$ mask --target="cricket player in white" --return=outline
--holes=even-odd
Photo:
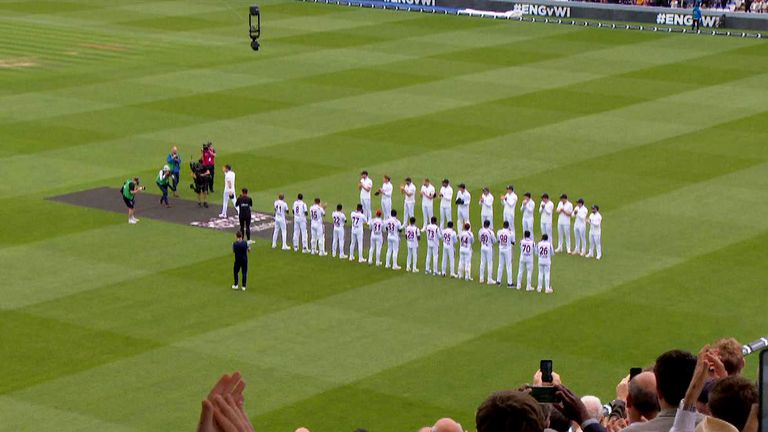
[[[483,192],[479,201],[481,208],[481,223],[484,228],[486,220],[490,222],[489,230],[493,230],[493,206],[494,198],[490,191],[488,187],[484,187]]]
[[[553,249],[547,234],[542,234],[542,240],[536,245],[538,260],[538,277],[537,292],[541,292],[543,287],[547,295],[553,292],[550,285],[550,276],[551,258],[553,253]]]
[[[405,235],[407,243],[407,252],[406,271],[413,271],[414,273],[418,273],[417,263],[418,255],[418,244],[420,237],[420,230],[415,226],[416,221],[415,217],[411,217],[408,225],[405,230]]]
[[[508,222],[509,227],[508,228],[511,232],[512,238],[515,239],[515,223],[514,225],[516,206],[518,201],[518,197],[514,191],[513,185],[508,185],[506,192],[501,198],[502,203],[503,207],[503,221]]]
[[[590,214],[588,219],[590,227],[589,232],[589,253],[585,256],[588,258],[595,256],[597,260],[600,260],[602,256],[601,239],[601,234],[602,216],[599,212],[599,205],[592,205],[592,213]],[[595,254],[595,248],[596,250],[596,257]]]
[[[459,243],[460,247],[459,252],[458,277],[463,278],[468,281],[472,280],[471,274],[472,252],[472,246],[474,242],[474,236],[471,231],[471,227],[469,222],[464,224],[464,229],[459,236]]]
[[[585,256],[587,248],[586,235],[586,222],[589,212],[584,205],[584,199],[579,199],[573,213],[574,215],[574,230],[575,248],[571,255],[577,255]]]
[[[531,232],[526,230],[524,233],[524,237],[520,243],[520,251],[519,268],[517,278],[517,289],[522,288],[522,282],[523,272],[525,271],[527,275],[527,284],[526,291],[533,291],[532,284],[533,260],[533,255],[535,248],[535,243],[531,237]]]
[[[496,242],[496,238],[491,228],[490,220],[485,220],[483,223],[483,228],[480,229],[478,233],[478,239],[481,245],[480,254],[481,252],[480,260],[479,283],[484,283],[485,277],[483,276],[487,275],[488,284],[496,284],[492,277],[493,259],[493,246]]]
[[[510,223],[507,219],[503,223],[503,228],[497,232],[497,237],[499,248],[499,260],[496,281],[497,285],[501,285],[504,270],[506,270],[507,282],[507,287],[510,288],[516,287],[513,281],[512,268],[512,247],[515,243],[514,233],[509,229]]]
[[[386,174],[383,178],[383,182],[381,188],[380,187],[376,193],[381,195],[381,203],[382,217],[386,219],[391,216],[392,204],[392,200],[393,186],[391,182],[391,178]]]
[[[381,265],[381,252],[383,241],[383,234],[384,222],[381,217],[382,215],[382,210],[377,210],[373,219],[368,222],[371,231],[370,238],[370,245],[368,259],[368,265],[372,264],[374,255],[375,253],[375,264],[377,267]]]
[[[441,231],[437,224],[437,218],[433,216],[429,225],[428,224],[425,231],[426,237],[426,247],[425,274],[430,275],[428,274],[438,275],[438,268],[439,248],[441,235]]]
[[[279,193],[278,198],[274,203],[275,215],[275,225],[273,235],[272,249],[276,248],[279,233],[281,233],[282,243],[282,250],[288,250],[290,249],[286,242],[287,233],[286,230],[286,215],[289,211],[288,205],[284,200],[284,195]]]
[[[455,270],[455,245],[458,239],[456,233],[453,229],[453,221],[448,221],[446,229],[442,230],[441,234],[443,244],[442,263],[442,268],[441,275],[444,276],[448,274],[453,278],[457,277]],[[450,273],[447,273],[448,267],[449,266]]]
[[[571,237],[570,233],[571,229],[571,217],[573,213],[573,204],[568,199],[567,194],[562,194],[556,210],[558,214],[558,245],[554,252],[559,253],[563,251],[563,240],[565,240],[566,250],[569,255],[571,252]]]
[[[311,254],[316,254],[317,253],[321,256],[326,255],[325,246],[325,240],[323,220],[325,213],[325,206],[321,204],[320,198],[315,198],[313,206],[309,209],[311,224]]]
[[[294,215],[293,238],[293,248],[297,253],[299,246],[299,239],[302,243],[302,253],[309,253],[307,231],[306,217],[308,214],[308,210],[306,205],[303,200],[303,194],[299,193],[296,202],[295,200],[292,207]]]
[[[404,204],[403,221],[401,225],[407,225],[410,218],[415,216],[415,200],[416,186],[412,182],[411,178],[407,177],[405,180],[405,184],[400,187],[401,192],[404,194]]]
[[[422,198],[422,210],[423,220],[422,231],[424,231],[426,227],[429,223],[431,219],[434,215],[433,210],[433,199],[435,196],[435,188],[426,177],[420,191]]]
[[[358,186],[360,190],[360,202],[363,207],[363,212],[367,219],[371,219],[371,191],[373,187],[373,182],[368,176],[368,172],[364,170],[361,173],[361,177]]]
[[[342,210],[343,208],[341,204],[338,204],[335,212],[332,213],[333,228],[332,251],[332,257],[336,257],[337,248],[339,253],[339,258],[343,259],[347,257],[344,253],[344,239],[345,235],[344,228],[346,221],[346,216]]]
[[[349,251],[349,260],[354,262],[355,254],[355,246],[357,246],[359,259],[358,262],[365,264],[366,260],[363,255],[363,247],[364,225],[368,220],[366,216],[363,212],[363,205],[358,203],[356,211],[352,211],[350,214],[351,224],[351,233]]]
[[[233,206],[239,213],[239,209],[236,204],[235,174],[230,165],[225,165],[223,169],[224,175],[224,180],[225,184],[223,189],[223,200],[222,211],[219,216],[223,218],[227,218],[227,212],[228,204],[231,200]]]
[[[385,230],[387,234],[387,248],[385,260],[385,268],[390,268],[390,257],[392,265],[391,268],[394,270],[398,270],[402,268],[397,265],[400,239],[400,231],[402,231],[402,225],[397,217],[397,211],[392,209],[392,215],[385,222]]]
[[[521,206],[522,218],[522,228],[524,232],[527,231],[529,232],[532,239],[534,234],[534,218],[535,202],[532,200],[530,192],[525,192]]]
[[[440,204],[440,229],[444,228],[446,222],[452,221],[452,208],[453,190],[448,179],[444,179],[440,188],[439,195],[441,199]]]
[[[456,195],[457,211],[457,223],[458,229],[461,233],[465,224],[469,222],[469,209],[471,201],[471,195],[467,189],[464,183],[458,184],[458,190]]]
[[[544,193],[542,196],[542,200],[540,204],[539,210],[540,214],[540,226],[543,234],[547,234],[550,239],[552,238],[552,218],[554,210],[554,205],[549,198],[548,194]]]

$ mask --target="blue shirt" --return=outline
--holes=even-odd
[[[248,262],[248,243],[242,240],[238,240],[233,243],[232,247],[235,257],[236,261],[244,262]]]
[[[697,19],[701,19],[702,15],[700,7],[697,4],[693,9],[693,18],[699,20]]]
[[[180,171],[180,165],[181,159],[179,155],[177,153],[177,158],[175,159],[174,160],[173,155],[172,153],[167,156],[167,163],[172,173],[174,173],[178,174]]]

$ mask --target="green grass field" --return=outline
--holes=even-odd
[[[220,373],[241,369],[248,382],[249,411],[258,431],[288,431],[305,424],[315,431],[409,431],[449,414],[471,429],[476,406],[489,392],[529,381],[541,358],[554,358],[555,368],[576,391],[611,398],[614,385],[631,366],[648,365],[664,350],[677,347],[693,350],[725,334],[752,340],[768,331],[765,310],[768,250],[768,44],[757,40],[607,30],[338,7],[279,0],[263,1],[263,51],[252,53],[247,40],[247,2],[240,0],[119,1],[71,0],[62,2],[0,0],[0,223],[0,431],[192,431],[201,399]],[[117,187],[131,174],[151,180],[175,142],[186,160],[208,138],[218,146],[219,164],[232,163],[240,186],[251,187],[258,208],[268,211],[276,193],[318,195],[330,203],[355,204],[357,173],[366,167],[378,184],[382,175],[442,178],[468,183],[475,197],[485,184],[497,193],[510,182],[522,191],[561,193],[599,203],[604,217],[604,261],[558,256],[553,265],[554,296],[535,295],[271,250],[265,241],[255,244],[248,293],[231,292],[230,234],[145,219],[136,226],[127,225],[125,216],[48,201],[45,197],[101,186]],[[749,359],[747,372],[754,377],[755,359]]]

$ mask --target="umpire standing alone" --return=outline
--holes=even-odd
[[[248,254],[250,251],[248,244],[243,238],[242,232],[238,231],[236,234],[236,239],[232,247],[234,255],[234,283],[232,287],[233,291],[239,289],[238,284],[238,277],[240,272],[242,272],[242,291],[246,290],[248,266]]]
[[[250,222],[251,224],[251,209],[253,205],[253,202],[250,196],[248,196],[248,189],[244,187],[241,191],[241,195],[237,198],[235,206],[238,210],[240,226],[240,230],[246,237],[249,244],[250,242],[251,238]]]

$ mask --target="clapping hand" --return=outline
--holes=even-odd
[[[244,410],[244,399],[243,392],[245,384],[240,373],[236,372],[230,375],[223,375],[210,391],[206,399],[202,403],[202,409],[197,431],[202,432],[256,432]]]

